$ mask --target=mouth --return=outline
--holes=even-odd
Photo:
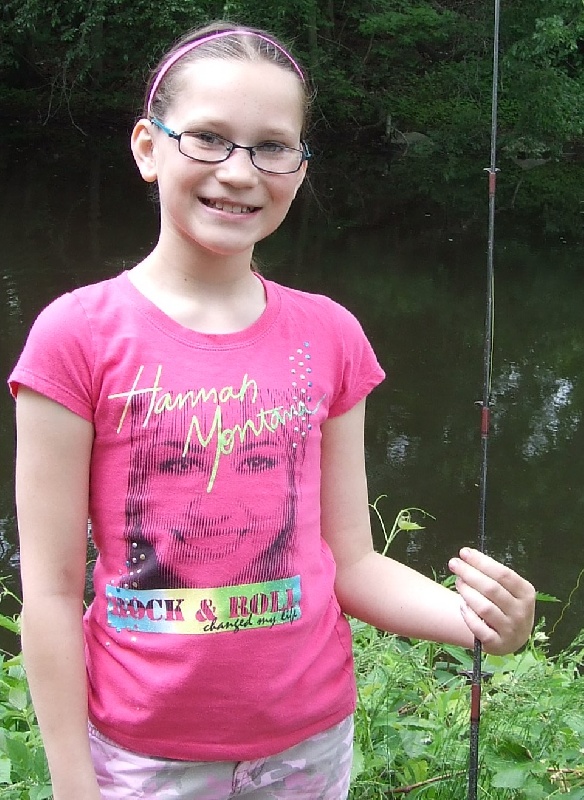
[[[207,198],[200,198],[201,201],[206,207],[233,214],[238,215],[252,214],[260,209],[260,207],[255,206],[231,203],[226,201],[218,200],[214,200]]]
[[[227,523],[223,522],[223,528],[213,534],[200,538],[196,535],[186,538],[183,533],[171,528],[171,531],[177,540],[181,541],[185,561],[200,559],[202,552],[207,561],[213,562],[232,555],[245,541],[249,535],[254,533],[254,529],[245,527],[239,529],[226,527]]]

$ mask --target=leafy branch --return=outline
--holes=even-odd
[[[424,530],[425,527],[415,522],[412,518],[412,512],[420,513],[423,517],[428,517],[434,520],[437,519],[427,511],[417,507],[410,507],[400,510],[396,516],[392,528],[388,531],[383,517],[379,509],[379,503],[382,499],[386,499],[388,495],[382,494],[376,498],[374,502],[369,504],[370,508],[374,511],[380,524],[385,543],[382,554],[386,555],[391,545],[400,531],[405,531],[410,532]]]

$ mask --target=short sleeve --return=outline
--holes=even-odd
[[[88,421],[93,421],[92,384],[92,374],[93,352],[90,328],[85,314],[80,304],[73,294],[64,294],[44,309],[33,324],[21,355],[8,380],[11,393],[16,398],[19,386],[23,385],[57,402]]]
[[[385,374],[378,361],[371,345],[366,336],[358,320],[346,309],[338,304],[334,303],[338,341],[341,351],[341,363],[340,378],[336,392],[332,398],[329,413],[329,417],[339,416],[349,410],[366,396],[378,385],[384,380]]]

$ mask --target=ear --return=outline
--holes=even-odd
[[[135,160],[143,180],[150,183],[155,182],[157,178],[157,173],[154,141],[152,135],[152,127],[150,122],[145,119],[140,119],[134,126],[131,137],[131,149]]]
[[[296,174],[297,179],[296,184],[294,190],[294,196],[295,198],[306,176],[308,166],[308,162],[305,160]]]

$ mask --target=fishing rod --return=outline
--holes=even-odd
[[[479,404],[481,409],[481,451],[479,485],[479,510],[477,543],[479,551],[484,552],[486,545],[486,503],[488,448],[491,402],[494,315],[494,247],[496,182],[498,169],[496,163],[499,62],[500,0],[494,0],[494,23],[492,79],[491,130],[490,165],[485,170],[488,174],[488,229],[486,306],[483,360],[483,397]],[[480,641],[475,638],[474,645],[471,685],[471,704],[468,779],[468,800],[477,800],[479,764],[479,744],[482,680],[482,646]]]

